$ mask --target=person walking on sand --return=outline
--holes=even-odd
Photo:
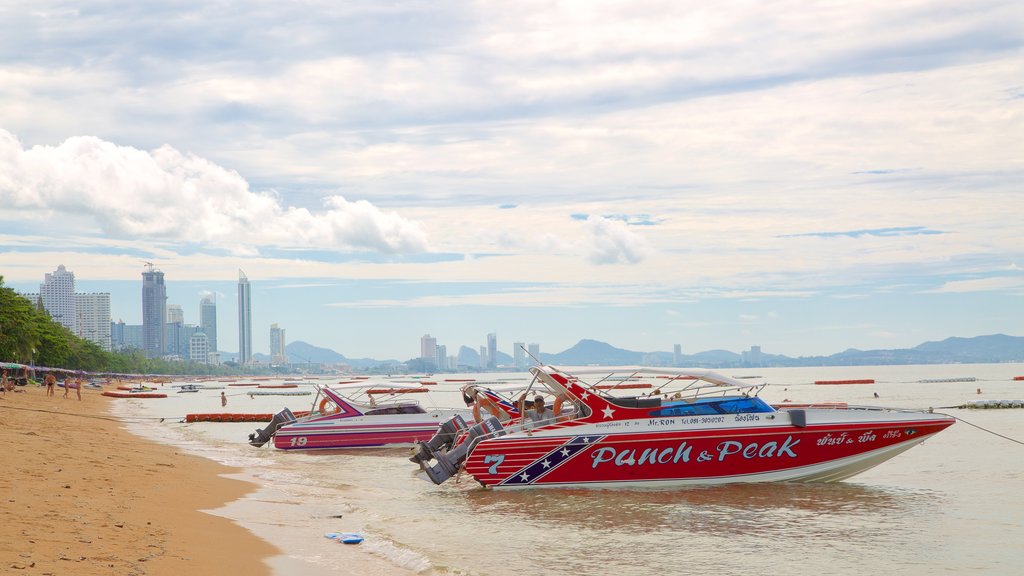
[[[80,402],[82,400],[81,396],[82,382],[80,378],[76,379],[75,386],[77,398]]]
[[[63,398],[67,399],[68,397],[69,392],[70,388],[72,385],[70,376],[67,376],[64,382],[64,391]]]
[[[222,390],[221,395],[221,403],[222,407],[226,406],[227,404],[227,399],[225,394]]]
[[[52,373],[48,373],[44,379],[46,386],[46,396],[54,396],[55,392],[54,388],[56,384],[56,379]]]

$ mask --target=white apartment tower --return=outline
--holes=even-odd
[[[210,364],[210,353],[208,345],[208,336],[202,332],[197,332],[189,338],[189,358],[193,361],[199,363],[206,364]]]
[[[55,272],[45,274],[44,283],[40,285],[40,294],[44,307],[53,319],[67,328],[72,334],[79,336],[77,318],[78,320],[74,282],[74,274],[67,271],[63,264],[58,266]]]
[[[433,337],[429,334],[426,334],[421,337],[421,353],[420,358],[432,361],[435,361],[437,354],[437,342],[435,337]]]
[[[112,351],[110,303],[110,293],[80,293],[75,295],[79,336],[92,342],[105,351]]]

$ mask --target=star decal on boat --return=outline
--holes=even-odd
[[[580,395],[580,399],[584,401],[589,397],[589,392],[585,391]]]
[[[560,466],[601,441],[605,436],[576,436],[565,439],[564,443],[554,446],[551,450],[528,465],[514,472],[499,483],[503,485],[524,485],[542,482],[542,478]]]
[[[603,415],[604,413],[604,418],[608,419],[612,418],[614,411],[610,406],[609,406],[602,410]]]

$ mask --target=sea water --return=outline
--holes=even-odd
[[[135,433],[244,470],[239,476],[257,484],[259,490],[213,513],[230,517],[279,547],[284,554],[270,561],[275,574],[440,574],[501,575],[575,573],[591,575],[688,574],[743,575],[770,572],[792,575],[851,574],[1021,574],[1024,558],[1024,446],[961,422],[901,455],[847,481],[831,484],[745,484],[660,490],[551,489],[516,491],[484,490],[467,477],[438,486],[425,481],[405,449],[371,449],[324,453],[297,453],[248,446],[247,435],[267,423],[181,423],[185,413],[308,411],[314,396],[247,396],[253,388],[226,388],[179,394],[166,384],[167,400],[120,400],[117,409]],[[981,399],[1024,399],[1023,364],[879,366],[719,370],[730,376],[759,376],[742,382],[769,384],[760,395],[769,402],[838,402],[906,408],[935,408],[985,429],[1024,442],[1024,409],[965,410],[946,407]],[[463,407],[458,383],[446,383],[440,373],[430,394],[415,395],[426,406]],[[323,538],[326,532],[358,532],[366,540],[351,547]],[[814,380],[870,379],[877,383],[865,385],[813,385]],[[526,374],[451,375],[482,380],[527,378]],[[976,378],[969,382],[921,382],[921,380]],[[312,390],[313,382],[303,381],[297,390]],[[220,406],[220,392],[228,394],[228,407]]]

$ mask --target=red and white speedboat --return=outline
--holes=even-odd
[[[554,421],[527,429],[519,420],[489,417],[470,427],[457,418],[443,423],[436,437],[422,445],[413,458],[437,485],[463,470],[485,487],[504,488],[549,487],[662,487],[743,482],[813,481],[826,482],[843,480],[886,461],[953,424],[953,417],[936,413],[868,407],[790,408],[776,409],[757,396],[763,385],[753,386],[709,371],[641,368],[564,370],[546,366],[531,369],[535,377],[530,397],[541,390],[556,403]],[[643,392],[638,396],[615,395],[628,386]]]
[[[428,391],[422,386],[389,382],[361,381],[331,386],[319,386],[309,415],[297,419],[288,408],[276,414],[269,426],[250,435],[250,444],[260,447],[272,439],[275,447],[284,450],[313,450],[397,446],[412,446],[418,442],[431,438],[437,430],[439,423],[457,415],[470,415],[468,410],[442,409],[424,409],[418,401],[406,398],[406,394]]]

